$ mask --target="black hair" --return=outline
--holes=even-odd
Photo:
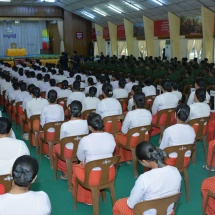
[[[20,90],[22,91],[26,91],[27,87],[26,82],[25,84],[24,82],[20,84]]]
[[[90,113],[88,116],[88,117],[87,121],[89,126],[91,126],[94,130],[98,131],[102,131],[104,127],[104,124],[102,119],[100,115],[95,113]]]
[[[179,104],[176,109],[176,115],[181,121],[185,122],[188,118],[190,113],[190,109],[189,105],[185,104]]]
[[[195,83],[201,88],[205,89],[206,87],[206,85],[204,79],[200,78],[199,78],[195,80]]]
[[[56,86],[56,80],[54,79],[50,79],[50,85],[52,86]]]
[[[145,102],[145,94],[142,92],[136,92],[135,94],[134,92],[133,99],[138,109],[139,108],[144,108]]]
[[[38,75],[37,73],[37,78],[38,80],[42,80],[42,74],[40,72]]]
[[[62,89],[64,90],[68,88],[68,81],[67,80],[63,80],[61,84],[62,84]]]
[[[12,127],[12,122],[9,118],[5,117],[0,117],[0,134],[8,134],[10,131]]]
[[[14,90],[18,90],[19,88],[19,83],[18,82],[14,82],[12,85],[12,86]]]
[[[142,80],[142,83],[146,85],[146,86],[150,86],[150,82],[149,78],[146,78]]]
[[[119,87],[123,89],[124,89],[124,88],[126,84],[126,83],[125,79],[120,79],[118,85],[119,83]]]
[[[113,96],[113,88],[111,84],[107,83],[105,83],[104,85],[103,83],[102,90],[106,96],[110,98],[111,97]]]
[[[130,75],[129,78],[132,83],[136,82],[135,81],[135,77],[132,75]]]
[[[200,102],[204,102],[206,99],[206,91],[204,89],[200,88],[196,90],[195,93],[196,96],[199,101]]]
[[[172,90],[171,82],[168,80],[162,80],[161,83],[162,88],[166,91],[169,92],[173,91]]]
[[[174,90],[178,90],[179,86],[177,82],[173,81],[172,80],[171,85]]]
[[[31,71],[33,72],[30,72],[31,77],[35,78],[33,77],[35,77],[35,72]]]
[[[55,103],[57,99],[57,92],[55,90],[51,90],[48,92],[48,96],[47,96],[49,101],[51,102],[49,103]]]
[[[50,78],[50,76],[51,75],[47,74],[44,76],[44,82],[48,82]]]
[[[135,92],[133,93],[142,92],[142,88],[138,85],[133,85],[132,88],[132,90]]]
[[[92,77],[90,77],[86,80],[88,80],[89,85],[94,85],[95,84]]]
[[[36,87],[33,88],[31,93],[37,98],[39,98],[41,95],[40,88]]]
[[[164,166],[164,159],[167,155],[166,154],[163,150],[160,149],[155,147],[152,143],[147,141],[142,141],[144,142],[141,142],[137,145],[135,150],[138,160],[143,161],[141,160],[151,161],[155,161],[158,165],[158,167],[160,167]]]
[[[28,87],[28,91],[31,95],[32,93],[33,88],[37,87],[33,84],[30,84]]]
[[[71,117],[80,117],[82,109],[82,103],[80,101],[74,100],[76,101],[72,101],[70,105],[70,111]]]
[[[76,76],[76,81],[81,81],[81,76],[79,75]]]
[[[73,89],[79,91],[80,91],[80,82],[78,81],[74,81],[73,84]]]
[[[23,155],[23,156],[18,157],[14,163],[12,169],[12,174],[14,182],[17,186],[22,187],[28,187],[33,180],[36,176],[38,172],[39,168],[39,165],[37,160],[31,156],[27,155]]]
[[[95,96],[97,92],[97,88],[92,86],[92,87],[89,88],[89,96],[91,97],[95,97]]]
[[[8,75],[5,76],[5,81],[8,82],[10,82],[10,76]]]

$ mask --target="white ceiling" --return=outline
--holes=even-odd
[[[142,22],[143,14],[149,18],[154,20],[158,20],[167,19],[168,17],[167,13],[171,12],[175,14],[180,17],[183,16],[190,16],[201,15],[201,6],[205,6],[215,12],[215,0],[160,0],[161,4],[162,2],[164,6],[160,6],[151,0],[127,0],[127,1],[137,5],[142,9],[138,11],[126,5],[123,0],[58,0],[54,3],[47,3],[42,0],[12,0],[11,5],[47,5],[55,5],[63,8],[73,13],[83,17],[89,20],[102,26],[107,26],[107,21],[110,21],[116,24],[123,24],[123,18],[127,19],[134,23]],[[121,9],[123,12],[119,14],[113,11],[108,8],[108,4],[111,4]],[[107,13],[106,18],[100,15],[93,11],[95,7]],[[83,10],[94,15],[95,19],[89,18],[82,14]]]

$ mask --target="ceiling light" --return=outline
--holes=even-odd
[[[124,1],[124,3],[133,8],[139,11],[140,9],[140,8],[130,2]]]
[[[109,7],[110,9],[115,11],[116,12],[121,14],[122,12],[120,9],[112,5],[108,5],[108,9]]]
[[[95,16],[87,12],[83,11],[82,14],[84,14],[84,15],[89,17],[90,18],[94,19],[95,17]]]
[[[11,0],[0,0],[0,2],[11,2]]]
[[[92,10],[99,14],[103,16],[106,16],[107,14],[100,10],[96,8],[95,8]]]
[[[46,2],[51,3],[55,2],[55,0],[42,0],[42,2]]]
[[[154,2],[160,5],[160,6],[164,5],[162,3],[156,0],[151,0]]]

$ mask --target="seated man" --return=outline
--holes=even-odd
[[[8,174],[10,173],[14,162],[19,156],[24,155],[28,155],[30,154],[28,149],[26,145],[23,141],[11,138],[12,127],[12,123],[11,120],[5,117],[0,117],[0,164],[0,175]]]

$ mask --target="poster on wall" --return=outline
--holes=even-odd
[[[83,39],[83,32],[76,32],[76,38],[79,40]]]
[[[109,28],[107,27],[103,27],[103,39],[108,40],[110,39],[109,32]]]
[[[125,39],[125,29],[123,24],[119,25],[117,25],[117,39]]]
[[[155,21],[154,22],[154,36],[157,37],[166,36],[170,36],[169,29],[169,21],[167,20],[157,20]]]
[[[202,17],[200,16],[195,16],[193,17],[181,17],[180,22],[180,35],[199,34],[199,35],[203,34],[202,29]]]
[[[134,31],[133,37],[138,37],[136,38],[140,37],[144,37],[145,35],[144,29],[144,25],[143,22],[139,22],[141,23],[136,23],[134,24],[134,28],[133,33]]]

